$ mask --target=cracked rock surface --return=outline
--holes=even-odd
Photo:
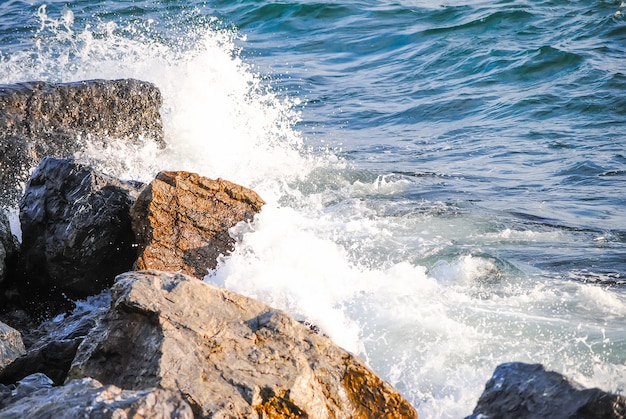
[[[416,418],[417,414],[411,405],[387,383],[375,375],[362,361],[287,315],[260,302],[208,284],[185,275],[155,271],[140,271],[121,274],[113,288],[111,309],[80,345],[67,380],[88,377],[126,389],[137,390],[156,387],[178,391],[191,406],[198,417],[257,418],[261,417],[280,418],[302,417],[319,418]]]

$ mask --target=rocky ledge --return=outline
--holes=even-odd
[[[157,87],[136,80],[96,81],[65,84],[30,83],[0,87],[0,206],[6,210],[19,204],[21,243],[13,236],[5,211],[0,211],[0,418],[96,417],[101,418],[417,418],[417,412],[394,388],[371,371],[363,361],[283,312],[260,302],[201,281],[221,255],[229,255],[235,243],[228,230],[240,222],[251,222],[265,203],[254,191],[222,179],[210,179],[188,172],[160,172],[150,184],[115,179],[72,157],[83,146],[85,136],[107,144],[108,138],[164,143],[159,114],[161,99]],[[586,389],[540,366],[514,363],[498,366],[470,418],[505,417],[616,418],[625,416],[625,398],[595,389]]]

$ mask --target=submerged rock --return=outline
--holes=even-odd
[[[0,321],[0,372],[2,372],[5,367],[26,352],[21,334],[16,330],[5,324]]]
[[[69,158],[82,149],[85,140],[106,144],[110,138],[122,139],[136,145],[150,140],[156,142],[160,147],[164,146],[161,118],[159,112],[162,102],[160,91],[153,84],[131,79],[118,80],[94,80],[57,84],[41,82],[33,82],[10,85],[0,85],[0,203],[9,206],[17,202],[30,172],[43,157],[50,156]]]
[[[19,265],[21,276],[21,288],[23,292],[47,297],[50,292],[57,296],[63,293],[72,298],[79,298],[96,293],[112,285],[115,275],[131,269],[136,254],[135,241],[131,226],[129,210],[142,185],[136,182],[124,182],[97,172],[90,167],[71,160],[45,157],[28,181],[25,194],[20,202],[20,217],[22,232],[22,249]]]
[[[111,309],[81,344],[69,374],[69,379],[92,377],[103,383],[134,390],[156,387],[178,391],[200,417],[264,418],[416,418],[417,414],[411,405],[388,384],[379,378],[357,358],[287,315],[260,302],[202,282],[185,275],[153,271],[128,272],[119,276],[113,288]]]
[[[260,210],[264,202],[254,191],[244,187],[222,179],[212,180],[193,173],[183,172],[160,172],[152,182],[144,189],[131,209],[132,226],[139,243],[140,252],[134,269],[154,269],[168,271],[176,271],[201,278],[208,274],[208,270],[216,267],[218,257],[232,252],[234,242],[227,230],[242,221],[250,221]]]
[[[34,388],[24,394],[25,390],[20,391],[20,386],[17,386],[14,396],[5,397],[0,406],[0,417],[7,419],[20,419],[24,418],[35,419],[64,418],[146,418],[163,419],[167,418],[190,419],[194,417],[190,407],[177,392],[152,388],[135,391],[123,390],[112,385],[104,386],[96,380],[89,378],[72,381],[61,387]]]
[[[485,390],[481,396],[473,413],[469,418],[475,419],[484,418],[576,418],[580,419],[587,418],[626,418],[626,400],[623,396],[607,393],[597,388],[587,389],[556,372],[546,371],[541,364],[507,363],[497,367],[493,375],[486,384]]]

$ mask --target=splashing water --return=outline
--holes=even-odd
[[[220,177],[254,188],[267,203],[253,223],[237,225],[231,232],[239,241],[233,254],[220,260],[220,264],[204,280],[259,299],[314,324],[337,343],[362,357],[411,401],[423,417],[459,417],[469,414],[496,365],[509,361],[540,362],[590,386],[621,392],[626,388],[626,334],[617,320],[626,316],[626,295],[614,289],[550,277],[522,261],[508,262],[498,254],[518,245],[570,244],[570,234],[537,225],[503,225],[471,206],[415,195],[415,180],[402,174],[382,175],[358,168],[328,150],[313,149],[296,127],[301,118],[300,101],[272,88],[271,83],[241,58],[239,46],[247,41],[234,30],[224,28],[218,19],[206,19],[182,32],[162,30],[153,20],[131,21],[85,17],[76,10],[63,9],[58,16],[40,6],[30,47],[1,52],[0,78],[4,84],[30,80],[62,82],[99,78],[135,78],[152,82],[161,89],[164,100],[162,111],[167,147],[163,151],[150,144],[138,150],[113,140],[106,149],[89,143],[81,155],[106,172],[119,177],[150,181],[158,170],[190,170],[209,177]],[[443,182],[439,176],[429,176],[422,181]]]

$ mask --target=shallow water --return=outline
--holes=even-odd
[[[626,129],[625,6],[619,2],[511,1],[462,3],[426,1],[263,2],[187,1],[11,1],[0,4],[0,83],[39,80],[62,82],[84,79],[133,77],[153,82],[164,92],[163,120],[168,148],[133,150],[114,142],[109,148],[88,147],[80,157],[117,176],[149,181],[158,170],[192,170],[210,177],[221,177],[254,188],[268,202],[254,223],[233,229],[239,246],[206,280],[267,302],[314,323],[341,345],[362,357],[416,406],[422,417],[460,417],[469,414],[496,365],[509,361],[540,362],[587,385],[623,393],[626,383],[626,297],[622,283],[626,280],[626,148],[623,140]]]

